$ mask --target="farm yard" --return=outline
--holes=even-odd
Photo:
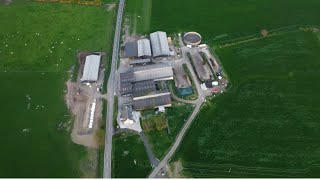
[[[116,10],[108,10],[102,6],[87,6],[83,5],[37,2],[33,2],[22,0],[17,0],[5,6],[0,5],[0,60],[0,75],[1,83],[0,96],[2,100],[0,111],[2,115],[1,141],[6,143],[2,146],[0,156],[0,177],[97,177],[96,169],[90,167],[92,158],[87,149],[72,142],[70,135],[73,122],[65,104],[64,97],[67,88],[65,83],[68,79],[76,60],[77,51],[96,51],[109,52],[112,39],[112,28]],[[107,65],[108,58],[104,59]]]
[[[320,75],[320,41],[314,32],[292,32],[259,40],[254,42],[218,49],[217,52],[224,67],[230,78],[232,85],[228,92],[211,101],[205,105],[187,134],[174,160],[181,160],[183,165],[183,172],[184,176],[201,177],[310,177],[319,176],[319,169],[320,155],[318,139],[320,130],[319,122],[320,114],[318,110],[320,106],[318,92],[320,88],[317,82]]]

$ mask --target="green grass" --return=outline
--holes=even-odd
[[[139,135],[128,133],[124,133],[113,136],[113,159],[112,178],[142,178],[146,177],[151,169],[151,166],[143,143],[139,136]]]
[[[315,165],[320,163],[320,147],[318,141],[320,134],[319,118],[320,98],[318,94],[320,87],[318,82],[320,75],[320,42],[315,33],[296,32],[272,37],[249,43],[221,49],[217,52],[233,85],[229,91],[206,104],[203,108],[185,137],[175,159],[182,159],[185,175],[195,177],[319,177],[319,166]],[[229,174],[228,172],[230,168],[234,169]]]
[[[208,43],[224,41],[257,33],[258,35],[262,29],[270,30],[287,26],[300,25],[320,25],[320,18],[317,17],[318,13],[319,1],[315,0],[299,1],[301,0],[284,0],[280,1],[274,0],[265,1],[257,0],[240,0],[236,1],[230,0],[186,0],[182,1],[162,0],[152,0],[152,11],[151,22],[149,32],[161,30],[171,33],[191,31],[198,31],[202,36],[204,41]],[[143,12],[142,0],[133,0],[127,5],[126,9],[132,11]],[[141,23],[138,28],[138,32],[143,32]]]
[[[0,66],[1,71],[7,70],[16,71],[30,70],[35,71],[64,71],[69,69],[75,62],[76,58],[76,54],[78,50],[97,51],[106,51],[111,43],[111,33],[112,28],[107,27],[112,26],[114,11],[108,12],[102,7],[87,6],[64,4],[39,3],[19,0],[11,6],[2,6],[0,9],[0,26],[3,27],[0,33],[1,42],[0,47],[1,51],[0,56],[1,61]],[[93,32],[92,27],[96,28]]]
[[[73,144],[70,137],[72,122],[64,101],[65,82],[68,74],[66,72],[76,63],[76,54],[78,50],[97,51],[105,51],[109,49],[111,40],[111,35],[115,11],[108,12],[102,7],[74,5],[76,4],[39,3],[21,0],[17,0],[8,6],[0,6],[0,60],[0,77],[2,84],[0,91],[0,96],[2,100],[0,111],[3,123],[0,129],[2,133],[0,140],[4,143],[0,151],[0,177],[80,177],[86,174],[93,174],[84,169],[80,169],[81,164],[87,156],[87,151],[83,147]],[[31,99],[30,109],[28,110],[28,101],[25,95],[30,95]],[[66,126],[61,129],[57,128],[60,123]],[[29,132],[22,133],[24,128],[29,129]],[[105,62],[109,61],[106,57]]]
[[[129,18],[130,22],[130,32],[133,33],[148,33],[150,29],[151,18],[152,6],[152,0],[132,0],[130,1],[126,1],[125,14],[125,16]]]
[[[159,131],[155,130],[151,131],[145,131],[145,134],[148,139],[149,143],[154,154],[158,159],[160,159],[164,156],[168,149],[174,141],[177,135],[180,131],[184,123],[192,112],[193,111],[193,107],[192,105],[175,102],[172,107],[168,108],[166,108],[166,117],[168,121],[170,132],[170,134],[168,134],[168,130],[166,129]],[[147,121],[148,119],[144,120],[141,121]]]
[[[68,123],[70,116],[64,104],[63,96],[65,87],[64,82],[66,79],[64,74],[58,73],[47,73],[43,75],[39,73],[1,72],[0,77],[2,85],[0,89],[0,97],[2,101],[1,108],[2,126],[0,127],[1,135],[0,140],[4,143],[0,151],[0,177],[78,177],[82,174],[79,169],[79,160],[84,154],[84,148],[72,143],[70,137],[70,129],[73,125]],[[68,126],[60,130],[57,126],[62,123]],[[28,111],[28,104],[27,95],[31,98],[30,108]],[[29,129],[29,132],[23,132],[23,129]]]

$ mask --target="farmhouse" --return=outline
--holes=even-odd
[[[135,42],[126,43],[125,46],[125,56],[128,58],[147,58],[152,56],[150,44],[150,40],[148,39],[141,39]]]
[[[133,113],[132,106],[128,105],[123,105],[125,106],[122,106],[120,117],[120,120],[125,124],[133,124],[135,121],[133,115]]]
[[[171,54],[169,48],[167,36],[166,32],[158,31],[150,34],[151,45],[152,47],[153,57],[157,57],[168,56]]]
[[[86,57],[84,68],[82,76],[81,81],[82,82],[88,83],[95,82],[98,80],[98,75],[99,71],[100,63],[101,56],[99,55],[90,55]]]

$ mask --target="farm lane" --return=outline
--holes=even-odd
[[[152,150],[151,149],[150,144],[149,144],[147,139],[143,131],[142,130],[139,134],[141,138],[141,139],[143,142],[146,149],[147,153],[148,156],[152,167],[155,167],[159,165],[159,161],[154,155]]]

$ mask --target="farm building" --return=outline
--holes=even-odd
[[[134,59],[130,61],[129,64],[129,65],[133,66],[137,65],[150,64],[151,63],[151,59]]]
[[[135,121],[133,115],[133,111],[132,106],[128,105],[123,105],[125,106],[122,106],[120,117],[120,121],[121,121],[126,124],[133,124]]]
[[[142,96],[146,94],[149,94],[156,91],[156,88],[154,80],[146,80],[148,81],[143,81],[132,83],[132,91],[133,97],[137,97]]]
[[[126,43],[125,46],[125,56],[129,58],[144,58],[151,57],[152,55],[151,50],[150,43],[149,39],[142,39],[135,42]]]
[[[150,36],[151,43],[153,55],[153,57],[169,56],[171,54],[169,48],[167,36],[166,32],[156,31],[158,32],[151,33]]]
[[[140,81],[151,80],[151,79],[155,81],[168,80],[172,80],[173,78],[173,71],[172,67],[168,64],[164,63],[160,63],[158,64],[154,64],[152,65],[135,67],[133,68],[135,81]]]
[[[153,96],[149,98],[133,100],[133,109],[137,110],[141,110],[150,108],[154,108],[159,106],[170,107],[171,105],[171,98],[170,93],[161,95],[155,96]]]
[[[86,57],[84,68],[81,80],[81,82],[86,82],[84,83],[90,82],[88,83],[95,82],[99,79],[98,78],[99,70],[101,57],[100,55],[90,55]]]

